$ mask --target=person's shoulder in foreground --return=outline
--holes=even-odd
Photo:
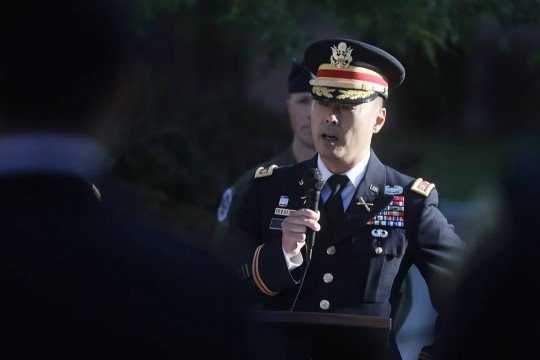
[[[536,218],[535,208],[540,201],[540,193],[530,190],[535,188],[540,180],[540,169],[537,165],[540,160],[540,153],[537,142],[532,146],[524,140],[513,148],[503,167],[504,170],[496,180],[499,186],[492,196],[500,199],[500,209],[490,210],[501,213],[494,231],[479,234],[477,251],[469,263],[471,267],[460,285],[451,314],[441,328],[445,335],[437,359],[448,360],[493,359],[532,359],[538,357],[538,348],[536,342],[540,334],[538,326],[540,315],[535,310],[540,299],[540,294],[531,288],[540,280],[540,267],[537,260],[540,249],[540,235],[532,224]]]

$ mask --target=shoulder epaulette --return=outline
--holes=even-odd
[[[254,177],[254,178],[258,178],[270,176],[273,174],[273,170],[279,166],[276,165],[272,165],[268,167],[259,167],[256,171]]]
[[[425,181],[421,178],[417,178],[411,187],[411,190],[427,197],[432,190],[435,186],[435,184]]]

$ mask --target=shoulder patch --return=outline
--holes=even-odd
[[[219,207],[217,211],[217,220],[220,222],[224,222],[227,218],[230,207],[232,202],[233,196],[233,188],[231,187],[224,191]]]
[[[417,178],[411,187],[411,190],[427,197],[432,190],[435,186],[435,184],[425,181],[421,178]]]
[[[273,170],[279,166],[276,165],[272,165],[268,167],[259,167],[256,171],[254,177],[254,178],[258,178],[270,176],[273,174]]]

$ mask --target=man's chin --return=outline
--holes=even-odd
[[[326,158],[330,160],[335,160],[340,158],[340,147],[339,147],[332,143],[324,142],[326,143],[321,143],[317,144],[315,148],[316,148],[317,152],[322,156],[320,157]]]

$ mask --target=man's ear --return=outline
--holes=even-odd
[[[383,126],[385,122],[386,116],[386,108],[382,107],[378,110],[378,112],[376,118],[374,119],[373,128],[373,133],[375,134],[379,132]]]

